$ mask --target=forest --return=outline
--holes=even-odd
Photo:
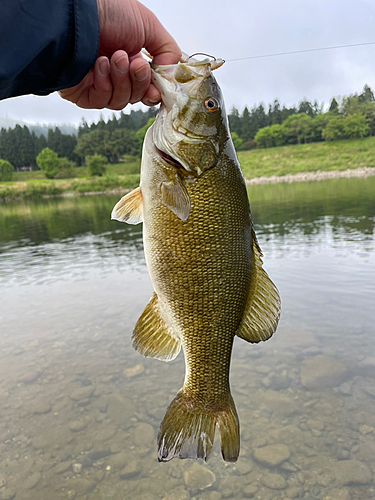
[[[228,117],[233,140],[237,150],[244,150],[293,144],[365,137],[375,135],[375,100],[373,90],[366,84],[360,94],[356,93],[341,99],[332,98],[328,110],[324,111],[322,106],[317,101],[311,102],[306,99],[291,107],[282,106],[277,98],[267,107],[262,103],[255,105],[251,108],[245,107],[241,113],[234,106],[230,111]],[[153,122],[158,109],[154,107],[145,111],[133,110],[128,114],[121,112],[119,116],[114,115],[107,122],[102,117],[98,122],[90,124],[83,120],[78,128],[77,135],[63,134],[58,127],[50,128],[47,135],[37,134],[26,126],[17,125],[8,129],[2,128],[0,132],[0,160],[4,160],[10,164],[14,170],[22,170],[26,168],[38,169],[36,159],[39,154],[47,147],[64,160],[64,167],[85,165],[87,156],[100,155],[110,163],[117,163],[125,156],[140,156],[143,139],[147,129]]]

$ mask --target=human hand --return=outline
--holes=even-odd
[[[141,101],[147,105],[156,105],[161,98],[159,91],[151,83],[151,72],[149,64],[142,56],[140,52],[144,47],[153,57],[156,64],[173,64],[178,62],[181,56],[181,51],[172,37],[163,27],[154,14],[136,0],[98,0],[98,7],[100,34],[99,53],[94,67],[78,85],[59,92],[62,97],[76,104],[80,107],[98,109],[107,108],[115,110],[123,109],[127,104]]]

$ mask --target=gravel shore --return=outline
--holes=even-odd
[[[336,178],[365,177],[375,175],[375,168],[362,167],[364,168],[350,169],[342,171],[325,171],[309,172],[294,174],[290,174],[282,176],[259,177],[251,179],[246,179],[246,184],[251,185],[275,183],[283,182],[286,183],[296,182],[313,181],[317,181]]]

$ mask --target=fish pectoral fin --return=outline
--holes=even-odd
[[[132,191],[122,198],[115,206],[111,214],[111,219],[113,219],[130,224],[137,224],[143,221],[143,201],[141,189],[142,188],[138,187]]]
[[[254,266],[249,293],[244,314],[237,332],[237,336],[249,342],[254,343],[267,340],[272,336],[277,327],[280,315],[281,305],[279,293],[275,285],[270,279],[262,266],[262,253],[256,239],[255,234],[253,230],[253,244]]]
[[[181,343],[178,337],[165,323],[159,312],[158,303],[158,295],[154,292],[149,302],[142,313],[134,328],[132,336],[132,344],[134,348],[144,356],[149,357],[153,357],[165,361],[173,360],[177,356],[180,351]]]
[[[163,205],[169,209],[173,213],[183,221],[186,221],[189,217],[191,205],[190,202],[190,198],[186,187],[178,174],[176,174],[175,179],[170,181],[166,181],[161,184],[161,197]]]

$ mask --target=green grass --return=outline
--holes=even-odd
[[[268,177],[273,175],[280,176],[308,172],[354,169],[361,167],[375,167],[375,136],[363,139],[327,142],[285,146],[281,147],[238,152],[238,156],[244,176],[248,179],[264,176]]]
[[[353,169],[361,167],[375,167],[375,136],[363,139],[295,145],[266,149],[239,152],[238,156],[245,178],[249,179],[263,176],[281,176],[306,172]],[[119,188],[131,189],[139,185],[140,158],[126,157],[122,163],[108,165],[106,175],[102,177],[90,177],[87,167],[77,167],[73,169],[74,178],[49,180],[45,179],[43,172],[39,171],[14,173],[12,182],[6,182],[0,183],[0,201],[21,198],[31,198],[64,193],[82,193],[96,191],[107,191]]]
[[[116,164],[108,164],[106,174],[101,177],[89,177],[88,167],[77,167],[73,168],[73,177],[69,179],[58,179],[50,180],[46,179],[43,171],[19,172],[15,173],[11,182],[6,182],[0,183],[0,200],[23,199],[32,199],[52,195],[56,195],[64,193],[80,193],[108,191],[121,188],[126,189],[132,189],[139,185],[140,158],[126,157],[123,162]]]

